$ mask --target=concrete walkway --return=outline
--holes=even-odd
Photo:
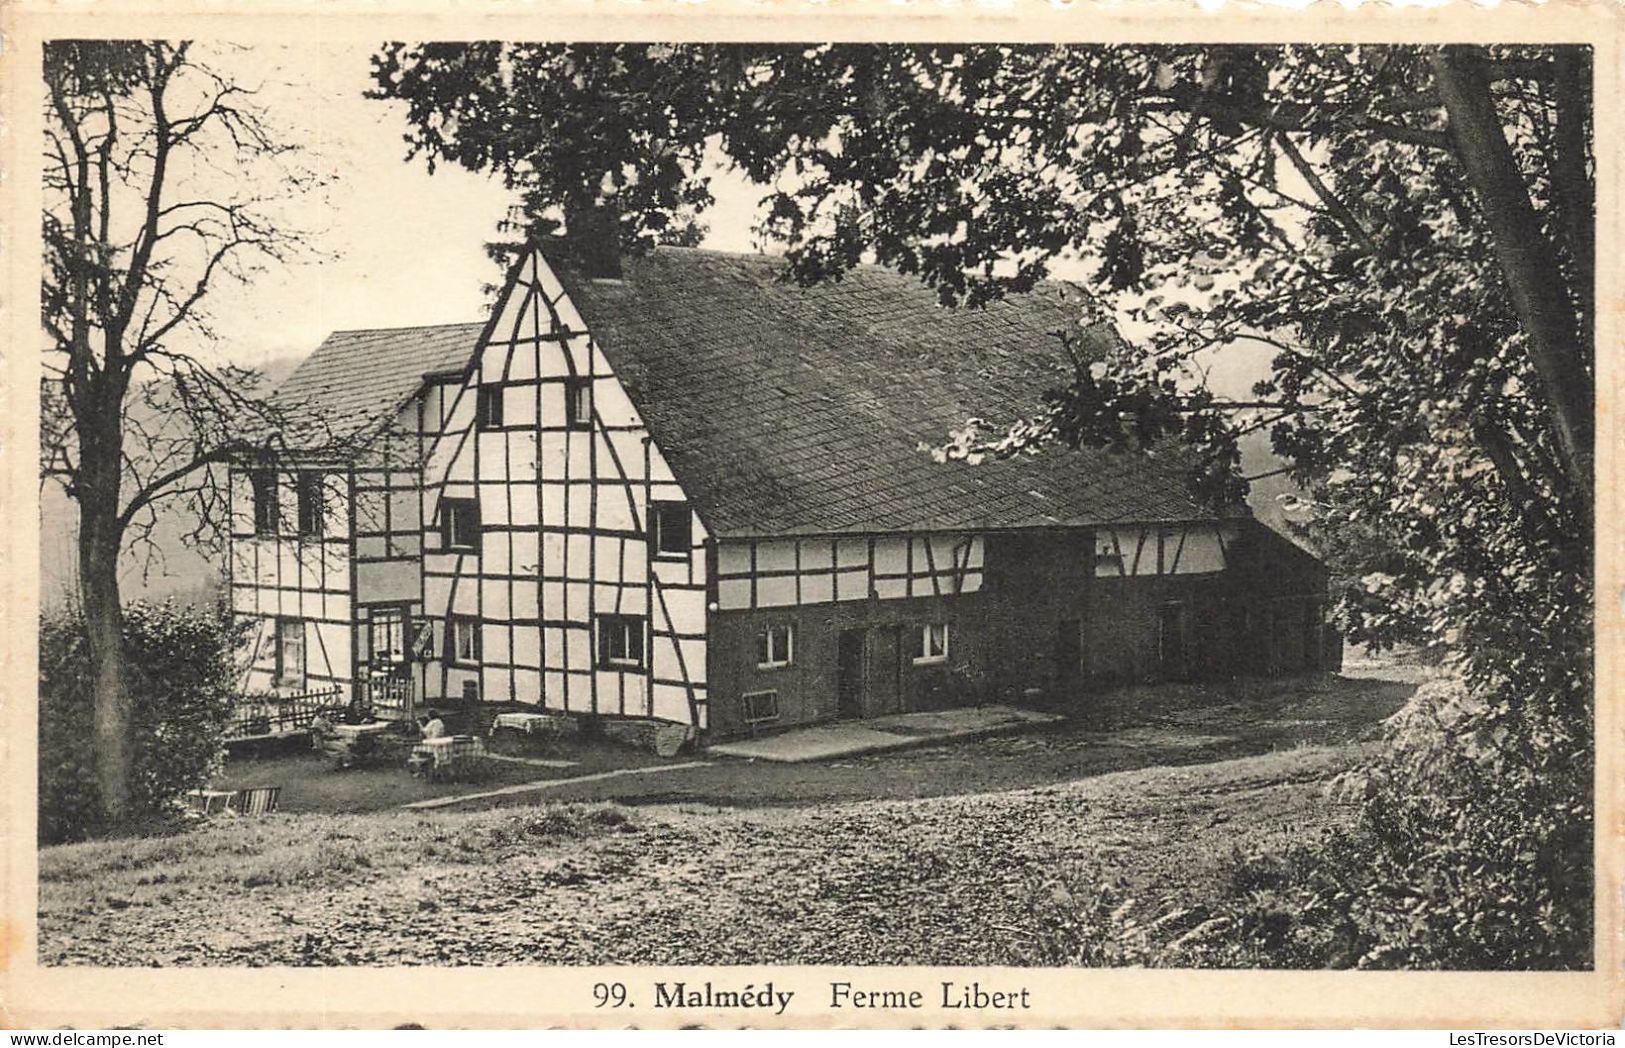
[[[895,715],[857,721],[848,721],[791,730],[766,737],[715,744],[705,749],[707,755],[796,763],[837,758],[1016,731],[1028,726],[1062,720],[1060,715],[997,705]]]

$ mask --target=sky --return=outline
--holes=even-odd
[[[303,147],[303,162],[327,178],[324,187],[287,203],[281,215],[290,226],[312,231],[309,241],[317,250],[291,264],[270,266],[244,286],[219,281],[208,297],[211,320],[222,341],[202,355],[255,367],[309,354],[331,331],[480,321],[488,305],[485,289],[503,276],[485,252],[513,198],[496,177],[443,165],[431,176],[423,159],[407,160],[405,103],[368,99],[371,46],[345,42],[319,46],[222,48],[204,57],[240,84],[259,87],[259,100],[281,139]],[[701,218],[709,228],[703,246],[728,251],[756,251],[752,229],[761,192],[738,175],[719,169],[710,172],[716,204]],[[1055,276],[1078,280],[1092,266],[1059,258],[1051,263]],[[1118,316],[1119,327],[1130,337],[1137,335],[1128,316]],[[1165,297],[1180,297],[1179,289],[1158,288]],[[1290,186],[1296,173],[1283,170],[1283,181]]]
[[[405,104],[367,99],[370,47],[337,44],[315,48],[253,48],[213,56],[219,67],[260,88],[259,101],[285,139],[305,148],[304,161],[330,179],[325,187],[287,205],[287,218],[299,228],[310,230],[321,256],[267,269],[246,286],[220,284],[209,297],[213,325],[226,343],[221,352],[237,363],[253,366],[310,351],[333,330],[478,321],[487,303],[483,288],[502,276],[484,252],[513,197],[495,178],[444,165],[431,176],[421,158],[407,163]],[[756,195],[740,178],[719,174],[713,186],[719,202],[707,217],[713,230],[705,245],[723,250],[753,251],[750,229]]]

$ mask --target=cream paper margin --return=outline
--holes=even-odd
[[[0,1024],[9,1028],[143,1026],[150,1028],[383,1027],[412,1022],[435,1028],[673,1026],[887,1028],[930,1026],[1619,1028],[1622,1022],[1620,712],[1621,530],[1617,530],[1620,366],[1620,170],[1621,8],[1600,3],[1484,8],[1457,2],[1429,8],[1368,5],[1354,10],[1324,0],[1305,9],[1197,2],[1005,3],[839,0],[822,3],[650,0],[470,4],[446,0],[331,0],[325,3],[0,0],[0,137],[5,340],[0,351],[0,729],[4,844],[0,848]],[[1598,776],[1596,968],[1588,973],[1446,973],[758,967],[696,968],[577,968],[135,969],[39,966],[36,961],[35,681],[38,592],[37,438],[39,246],[40,42],[48,37],[224,38],[242,43],[503,38],[598,40],[1152,41],[1577,42],[1595,45],[1598,188]],[[941,978],[1030,989],[1034,1007],[1026,1012],[832,1012],[817,1005],[837,977],[871,988],[919,988],[934,1002]],[[731,987],[767,981],[797,992],[796,1007],[784,1016],[650,1009],[653,981],[708,978]],[[602,980],[622,980],[645,1006],[633,1012],[592,1009],[591,987]]]

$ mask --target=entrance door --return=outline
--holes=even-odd
[[[1166,603],[1159,608],[1158,629],[1158,654],[1161,676],[1165,679],[1183,679],[1187,676],[1186,653],[1184,640],[1183,605],[1178,603]]]
[[[838,639],[838,655],[837,678],[838,700],[837,716],[844,719],[863,717],[864,693],[864,629],[848,629],[840,632]]]
[[[902,652],[901,627],[881,626],[869,629],[867,637],[866,652],[867,670],[865,688],[864,717],[882,716],[902,712],[900,671]]]
[[[1069,690],[1077,684],[1081,671],[1081,622],[1077,619],[1062,619],[1058,624],[1055,642],[1055,677],[1058,687]],[[1070,696],[1057,696],[1064,699]]]
[[[412,712],[413,690],[413,672],[411,623],[407,608],[376,606],[369,609],[369,699],[375,716],[409,717]]]

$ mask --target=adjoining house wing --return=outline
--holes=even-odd
[[[318,416],[334,434],[348,435],[369,424],[389,419],[420,388],[424,374],[464,368],[472,357],[484,323],[465,323],[434,326],[332,332],[277,390],[276,397],[281,402]]]
[[[838,282],[807,288],[783,282],[781,260],[695,249],[663,248],[623,260],[620,280],[589,279],[551,251],[548,256],[702,519],[720,536],[1032,527],[1208,518],[1187,491],[1187,470],[1176,458],[1096,450],[1061,451],[978,465],[935,462],[919,445],[937,445],[972,416],[1001,426],[1033,411],[1045,390],[1065,382],[1070,371],[1057,331],[1073,331],[1087,351],[1104,352],[1113,334],[1106,325],[1082,326],[1085,302],[1076,291],[1054,283],[981,309],[949,309],[916,279],[877,266],[859,266]]]

